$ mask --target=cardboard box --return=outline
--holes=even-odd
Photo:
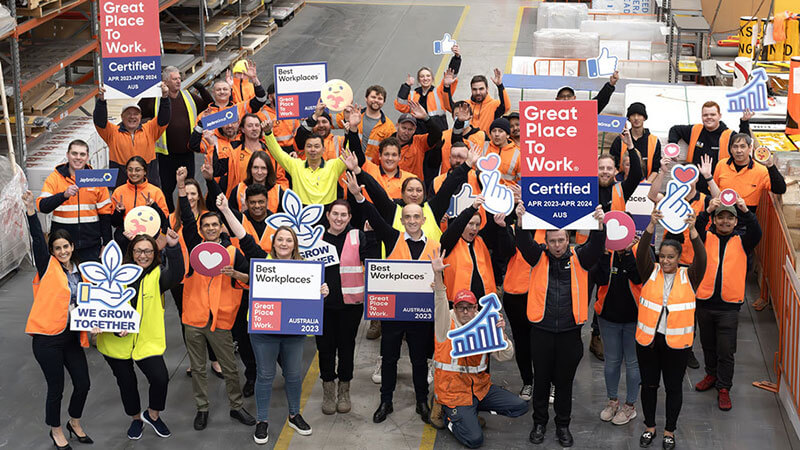
[[[786,223],[788,228],[800,228],[800,205],[784,205],[783,210]]]

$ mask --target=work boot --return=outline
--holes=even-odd
[[[432,407],[430,413],[430,424],[435,428],[440,430],[445,428],[444,416],[443,411],[443,406],[434,399],[432,401]]]
[[[366,336],[367,339],[372,340],[378,339],[381,335],[381,322],[377,320],[371,320],[370,325],[367,331]]]
[[[339,381],[338,388],[338,395],[336,407],[337,412],[342,413],[346,413],[350,412],[351,408],[350,391],[350,381]]]
[[[335,389],[336,391],[336,386],[334,381],[323,381],[323,398],[322,402],[321,407],[323,414],[327,415],[331,415],[335,413],[337,409],[336,398]]]
[[[600,335],[592,335],[590,342],[590,346],[589,349],[592,354],[600,361],[604,361],[604,357],[603,344]]]
[[[695,389],[702,392],[710,389],[716,385],[717,380],[715,376],[710,375],[706,375],[704,378],[695,385]]]
[[[729,411],[732,407],[732,403],[728,389],[723,388],[718,391],[718,406],[720,410],[725,411]]]

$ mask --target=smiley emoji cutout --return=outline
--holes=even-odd
[[[353,95],[351,87],[345,81],[338,79],[332,79],[325,84],[321,92],[321,98],[326,107],[332,111],[343,111],[346,106],[351,104],[353,100]]]
[[[141,234],[146,234],[150,236],[155,236],[159,231],[161,224],[160,218],[156,211],[151,206],[140,206],[133,209],[126,214],[124,221],[124,230],[132,232],[136,235]]]

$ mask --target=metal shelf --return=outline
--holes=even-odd
[[[23,68],[24,72],[21,81],[22,85],[21,90],[23,94],[31,89],[38,84],[43,82],[56,73],[93,51],[99,51],[99,43],[95,40],[91,41],[69,41],[56,43],[57,47],[65,48],[63,52],[66,56],[52,62],[48,68],[42,71],[29,71]],[[30,52],[31,48],[22,48]],[[35,51],[31,54],[38,54]]]
[[[61,14],[70,10],[80,5],[88,2],[93,3],[93,0],[73,0],[72,2],[68,2],[62,5],[62,7],[40,18],[31,18],[23,22],[18,24],[12,35],[16,38],[25,33],[45,23]],[[16,7],[12,11],[12,15],[14,15]]]

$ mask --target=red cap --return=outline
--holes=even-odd
[[[466,289],[462,289],[456,293],[453,303],[454,305],[461,302],[465,302],[471,304],[477,304],[477,300],[475,296],[471,291]]]

